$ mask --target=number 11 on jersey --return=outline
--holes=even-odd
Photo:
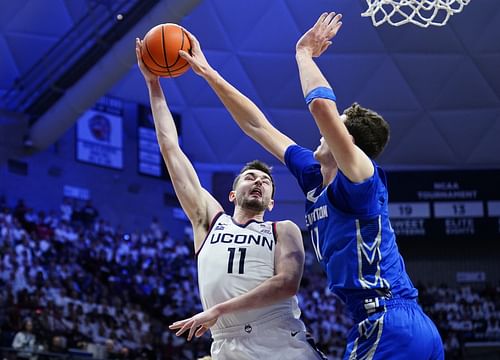
[[[244,274],[244,264],[246,253],[247,248],[240,248],[238,249],[240,254],[239,259],[239,269],[238,273],[240,274]],[[233,265],[236,249],[237,248],[228,248],[229,255],[228,264],[228,273],[233,273]]]

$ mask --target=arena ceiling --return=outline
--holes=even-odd
[[[223,0],[205,0],[195,4],[181,24],[197,35],[210,62],[222,75],[257,103],[276,126],[305,147],[316,148],[319,134],[303,102],[294,56],[295,41],[312,25],[321,12],[333,10],[344,14],[344,25],[330,49],[317,61],[336,91],[340,107],[346,107],[355,101],[372,108],[384,115],[392,127],[392,139],[380,162],[391,167],[423,167],[452,168],[500,167],[500,2],[496,0],[473,0],[461,14],[454,15],[446,26],[425,29],[410,25],[395,27],[385,25],[375,28],[369,19],[360,16],[367,3],[361,0],[259,0],[245,1]],[[233,164],[259,158],[274,164],[275,160],[242,134],[206,83],[190,71],[179,78],[162,80],[172,110],[182,114],[183,145],[192,160],[200,163]],[[78,21],[91,1],[79,0],[1,0],[0,23],[0,93],[8,91],[16,79],[25,72]],[[141,76],[134,62],[134,45],[132,41],[123,55],[127,68],[119,78],[96,96],[111,95],[125,100],[148,104],[147,93]]]

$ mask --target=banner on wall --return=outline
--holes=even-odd
[[[64,185],[63,189],[63,193],[64,197],[68,197],[73,199],[86,200],[85,201],[90,199],[90,190],[87,188],[80,187],[68,185]]]
[[[76,152],[77,160],[84,162],[106,167],[117,169],[123,169],[123,119],[121,113],[121,109],[114,108],[110,110],[110,107],[102,106],[97,105],[95,109],[88,110],[80,117],[77,123],[77,144]]]
[[[139,104],[138,115],[138,173],[144,175],[167,179],[170,178],[162,157],[156,136],[154,122],[150,108]],[[171,112],[176,126],[180,145],[181,143],[181,138],[180,125],[181,117],[179,113]]]

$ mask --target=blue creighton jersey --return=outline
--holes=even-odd
[[[388,207],[388,196],[385,173],[374,162],[374,176],[362,183],[353,183],[339,170],[333,182],[324,189],[322,185],[323,180],[319,163],[314,159],[312,151],[295,145],[287,148],[285,155],[286,165],[296,178],[306,197],[306,222],[317,257],[327,275],[330,289],[344,301],[352,313],[367,299],[376,297],[414,299],[418,294],[407,274],[395,240],[395,235],[389,220]]]

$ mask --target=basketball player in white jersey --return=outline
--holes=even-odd
[[[300,314],[296,296],[303,270],[304,252],[300,230],[292,221],[264,222],[264,212],[273,208],[274,183],[268,166],[258,161],[247,164],[236,178],[228,199],[235,204],[233,216],[226,214],[219,203],[201,184],[192,164],[180,148],[176,129],[157,76],[148,71],[141,59],[142,40],[136,39],[136,51],[138,64],[147,84],[158,141],[177,196],[193,227],[195,251],[198,257],[199,288],[204,312],[172,325],[170,329],[178,329],[177,336],[189,330],[188,341],[194,336],[200,336],[210,328],[213,339],[211,350],[212,358],[216,360],[295,359],[322,359],[321,355],[307,341],[304,324],[299,319]]]

